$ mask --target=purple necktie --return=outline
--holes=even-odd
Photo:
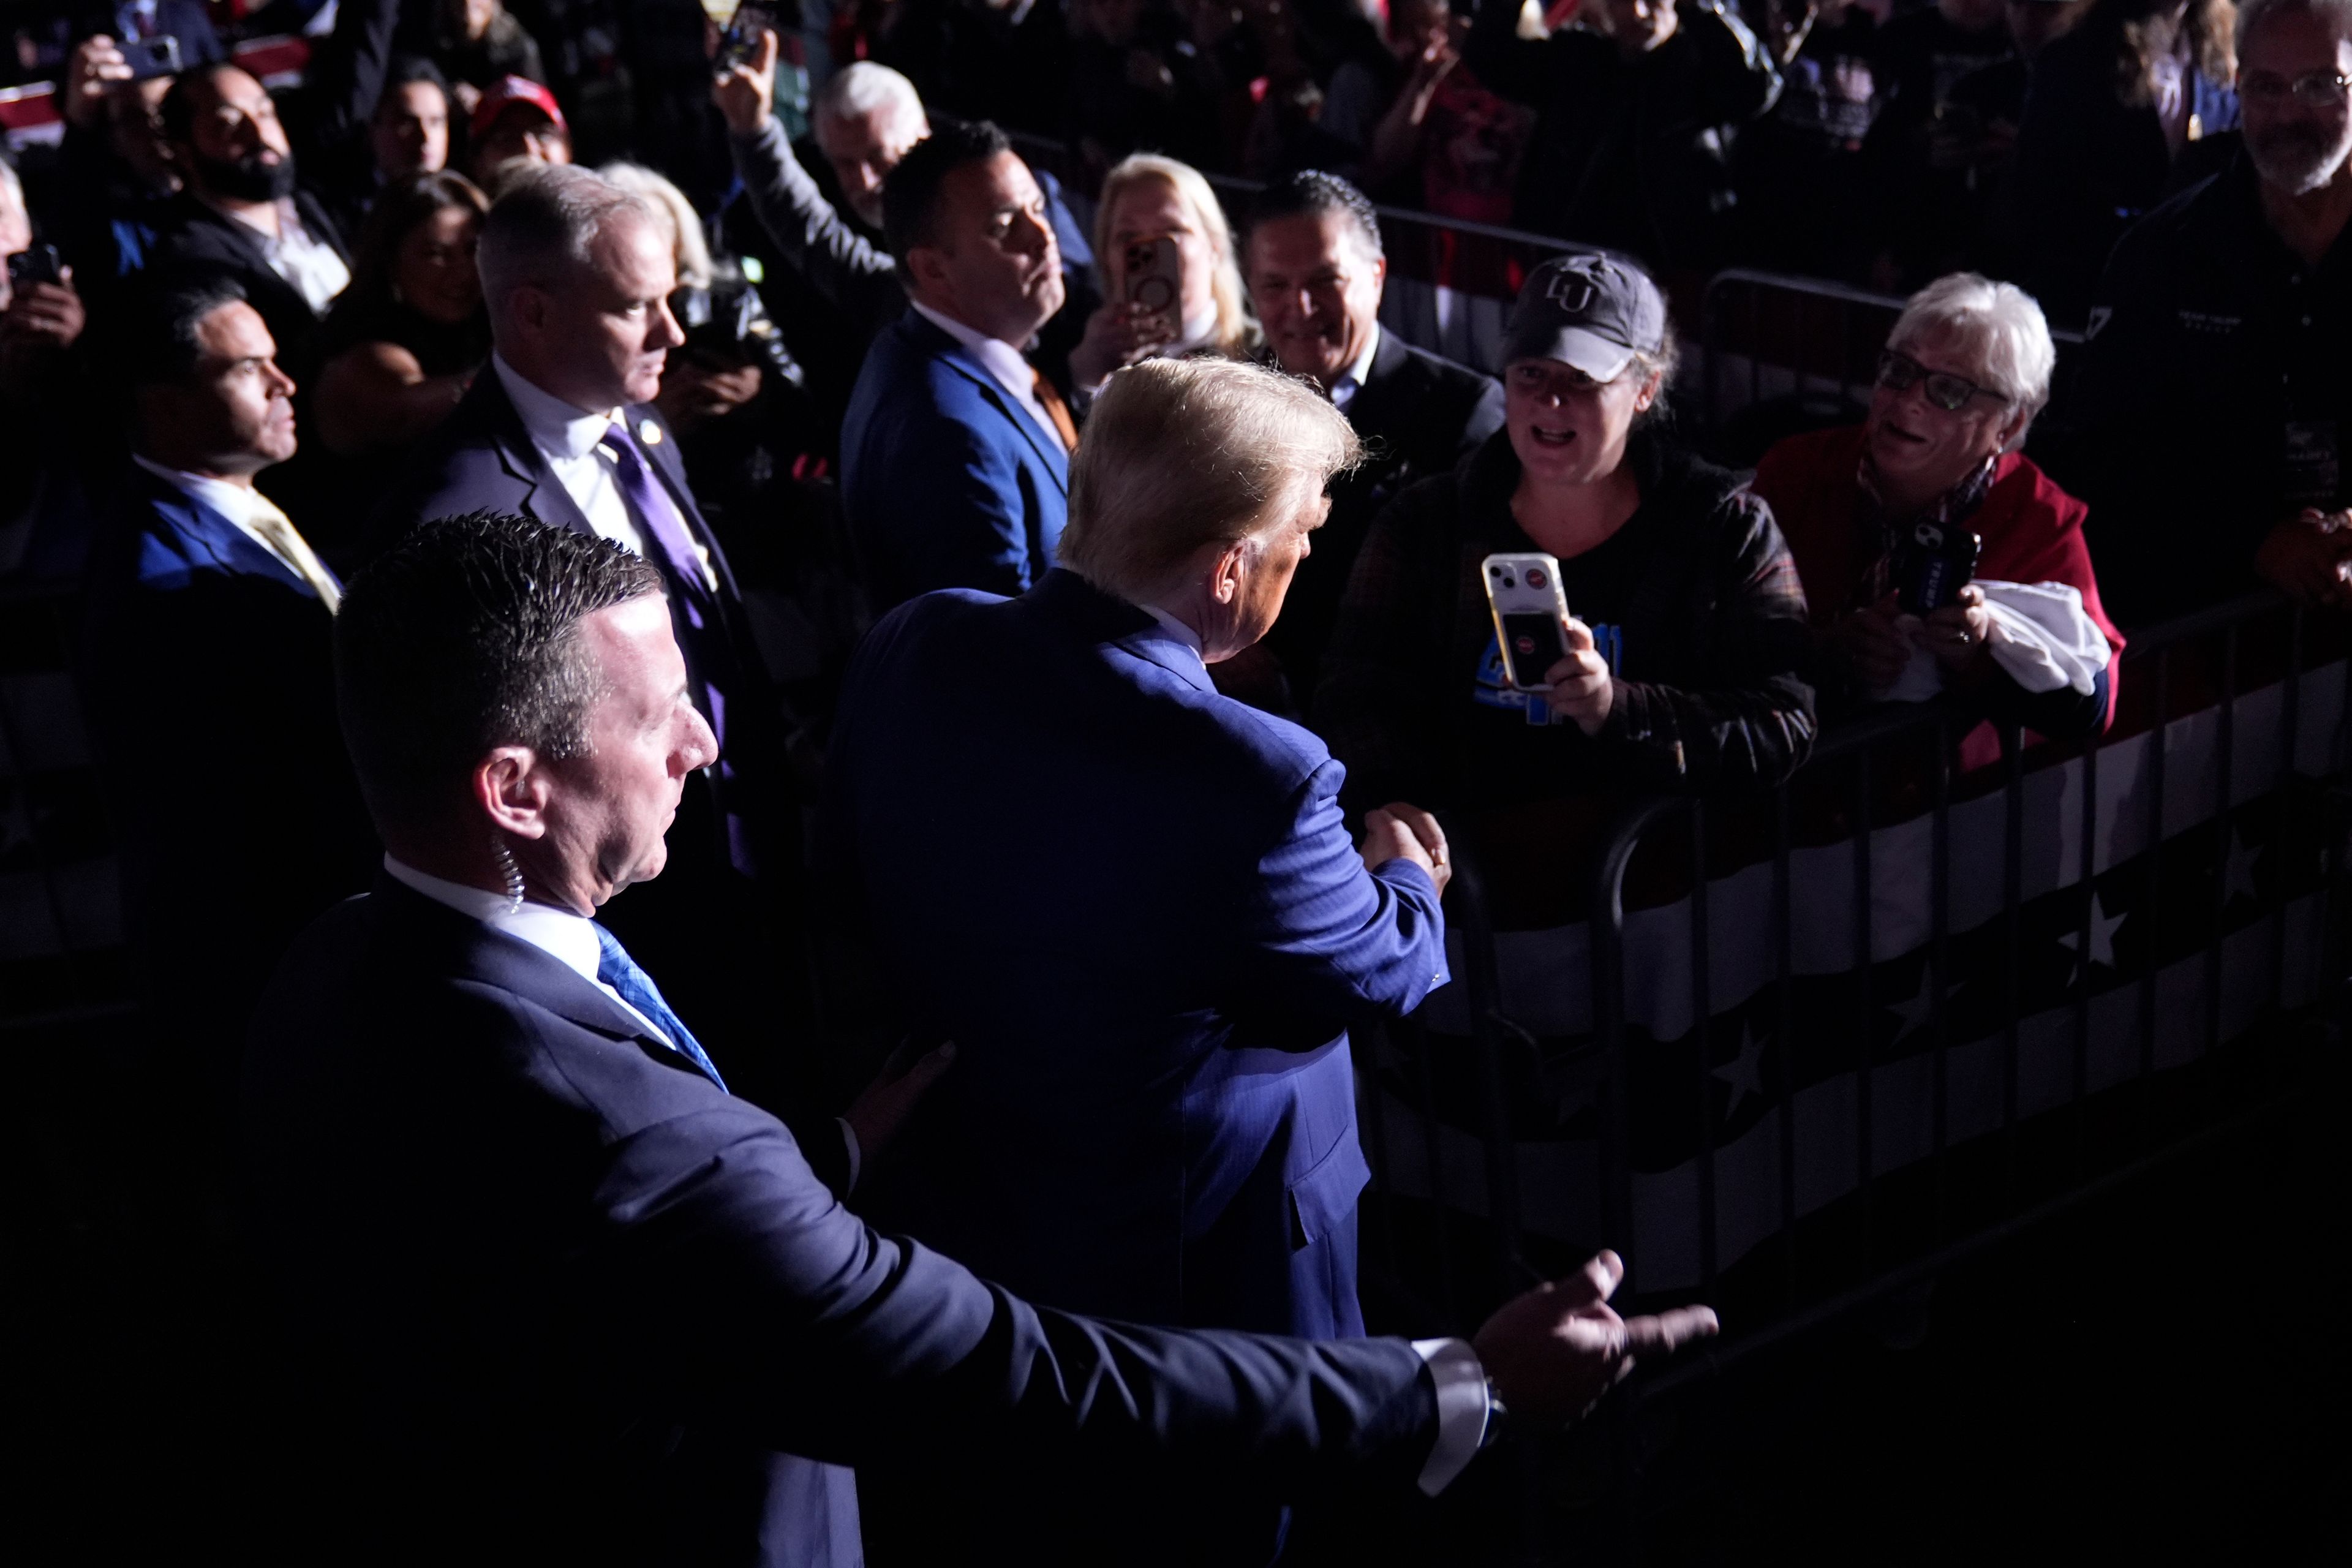
[[[623,497],[640,525],[650,534],[661,564],[666,566],[691,633],[710,635],[717,618],[716,606],[701,557],[695,547],[686,520],[625,424],[616,421],[609,426],[599,446],[614,460],[615,479]],[[708,717],[723,747],[726,736],[722,693],[706,679],[702,682]],[[693,660],[698,650],[690,647],[686,651]]]

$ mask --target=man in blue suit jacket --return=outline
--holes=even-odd
[[[1063,395],[1023,351],[1063,304],[1066,291],[1048,204],[1028,169],[994,126],[941,126],[903,156],[884,184],[886,233],[911,303],[907,314],[877,333],[859,375],[842,429],[842,500],[877,607],[939,587],[967,587],[1013,595],[1034,585],[1051,566],[1067,511],[1068,453],[1076,437]]]
[[[862,912],[908,1026],[956,1040],[960,1062],[908,1136],[906,1166],[871,1199],[878,1212],[1043,1301],[1144,1321],[1338,1336],[1362,1332],[1355,1289],[1355,1211],[1369,1173],[1357,1140],[1349,1024],[1409,1011],[1446,977],[1439,896],[1446,874],[1443,833],[1410,807],[1378,813],[1361,851],[1348,837],[1336,800],[1343,770],[1309,731],[1217,694],[1205,668],[1262,637],[1325,510],[1324,486],[1359,450],[1344,418],[1303,384],[1252,365],[1154,361],[1111,378],[1081,446],[1065,565],[1017,600],[958,591],[917,599],[877,626],[851,669],[829,761],[829,878]]]
[[[1368,1479],[1442,1488],[1481,1447],[1496,1401],[1538,1420],[1588,1405],[1636,1349],[1710,1327],[1705,1314],[1622,1323],[1605,1308],[1615,1260],[1507,1308],[1470,1343],[1365,1341],[1337,1344],[1121,1328],[1029,1306],[932,1251],[869,1231],[813,1173],[785,1127],[730,1095],[685,1021],[593,913],[625,888],[659,874],[682,779],[716,754],[647,565],[590,540],[516,519],[474,518],[427,526],[361,576],[337,630],[341,705],[354,760],[389,852],[376,889],[320,919],[283,965],[256,1027],[247,1081],[247,1223],[264,1373],[285,1402],[262,1417],[263,1513],[291,1561],[842,1566],[859,1562],[856,1498],[843,1463],[894,1452],[946,1469],[979,1454],[1013,1453],[1081,1493],[1127,1467],[1180,1472],[1215,1490],[1285,1493]],[[1168,1561],[1156,1521],[1125,1520],[1094,1561]]]
[[[366,885],[373,846],[332,716],[330,636],[339,584],[289,520],[254,487],[255,476],[294,452],[293,383],[277,368],[269,332],[234,279],[194,279],[125,301],[108,357],[135,385],[138,451],[94,542],[81,675],[122,841],[125,906],[142,998],[174,1088],[226,1094],[245,1021],[279,953],[308,919]]]

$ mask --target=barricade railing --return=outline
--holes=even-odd
[[[2189,1148],[2264,1104],[2337,999],[2352,699],[2345,630],[2265,592],[2134,635],[2120,673],[2114,726],[2081,744],[2044,743],[2010,730],[1990,751],[1975,719],[1943,704],[1890,706],[1831,730],[1790,780],[1766,793],[1644,797],[1626,805],[1598,842],[1582,919],[1539,929],[1496,929],[1512,858],[1470,823],[1449,828],[1457,871],[1447,899],[1455,981],[1364,1063],[1376,1228],[1402,1211],[1441,1237],[1444,1276],[1390,1235],[1367,1235],[1367,1278],[1401,1267],[1459,1331],[1518,1285],[1559,1273],[1601,1245],[1624,1254],[1630,1309],[1706,1298],[1726,1310],[1727,1335],[1710,1352],[1640,1384],[1654,1397],[1922,1279]]]
[[[1828,424],[1858,421],[1868,402],[1879,354],[1906,300],[1830,280],[1734,268],[1716,274],[1707,284],[1701,310],[1699,389],[1694,403],[1706,432],[1728,460],[1748,465],[1778,436]],[[2063,384],[2083,340],[2079,331],[2053,331],[2059,361],[2053,385]]]

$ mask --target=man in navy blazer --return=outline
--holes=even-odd
[[[1110,378],[1081,444],[1064,565],[1020,598],[953,591],[915,600],[877,625],[851,668],[828,762],[827,879],[859,910],[908,1027],[956,1040],[960,1064],[908,1132],[904,1166],[871,1196],[876,1212],[1045,1302],[1138,1320],[1342,1337],[1363,1331],[1355,1289],[1355,1212],[1369,1170],[1358,1143],[1349,1025],[1409,1011],[1447,977],[1439,899],[1448,869],[1435,821],[1406,806],[1375,814],[1360,851],[1336,804],[1343,769],[1308,731],[1217,694],[1205,668],[1262,637],[1326,509],[1325,485],[1360,449],[1344,418],[1304,384],[1253,365],[1150,362]]]
[[[785,732],[779,700],[761,664],[726,554],[696,503],[669,427],[654,405],[667,353],[684,341],[667,302],[676,280],[670,246],[646,203],[585,169],[551,165],[511,184],[486,220],[477,250],[495,343],[493,356],[450,418],[421,447],[379,515],[379,532],[391,537],[424,521],[491,509],[614,542],[653,563],[667,585],[676,637],[694,674],[696,704],[724,745],[727,760],[694,781],[670,841],[678,873],[626,912],[625,935],[660,968],[709,998],[707,1021],[721,1049],[769,1034],[775,995],[764,978],[779,960],[763,930],[774,924],[772,883],[788,873],[793,845],[775,833],[783,815]]]
[[[108,357],[134,385],[137,449],[94,543],[80,673],[121,839],[125,909],[142,1000],[175,1085],[226,1096],[244,1025],[278,954],[308,919],[366,885],[373,845],[332,715],[330,636],[339,584],[286,516],[255,488],[255,476],[294,452],[293,383],[277,368],[271,336],[235,280],[194,279],[123,302]]]
[[[958,586],[1015,595],[1043,580],[1065,523],[1075,426],[1060,391],[1024,353],[1066,298],[1059,252],[1046,199],[1029,170],[993,124],[940,126],[904,155],[884,183],[885,231],[910,303],[907,313],[877,334],[858,377],[842,428],[842,500],[877,608],[933,589]]]
[[[647,563],[589,539],[516,519],[479,517],[428,525],[362,574],[337,626],[340,711],[387,855],[375,890],[325,915],[288,955],[255,1028],[246,1085],[247,1205],[259,1373],[276,1397],[257,1422],[264,1543],[298,1561],[845,1565],[860,1561],[856,1494],[844,1463],[891,1453],[944,1468],[1008,1454],[1087,1496],[1101,1478],[1147,1467],[1218,1492],[1288,1493],[1367,1480],[1443,1488],[1494,1432],[1493,1412],[1554,1420],[1590,1405],[1637,1350],[1712,1329],[1705,1310],[1624,1323],[1604,1303],[1620,1273],[1612,1258],[1505,1308],[1471,1342],[1365,1341],[1337,1344],[1117,1327],[1029,1305],[923,1247],[877,1235],[842,1207],[781,1123],[730,1096],[683,1017],[593,914],[618,891],[658,874],[684,778],[716,754]],[[1167,1521],[1124,1519],[1092,1561],[1169,1562]]]

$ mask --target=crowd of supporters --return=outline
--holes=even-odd
[[[1430,811],[1657,788],[1772,785],[1802,765],[1822,723],[1879,703],[1934,700],[2064,742],[2109,722],[2126,633],[2266,582],[2313,606],[2352,607],[2346,223],[2352,206],[2352,0],[787,0],[770,28],[730,26],[690,0],[119,0],[11,7],[8,74],[53,83],[62,128],[0,163],[0,574],[78,595],[80,686],[111,788],[142,1001],[198,1104],[220,1094],[268,970],[307,921],[368,885],[381,854],[336,717],[332,631],[344,588],[432,519],[492,511],[612,542],[660,576],[691,700],[715,741],[668,833],[667,871],[609,913],[621,940],[681,998],[719,1068],[761,1103],[838,1109],[907,1023],[887,952],[838,953],[835,914],[859,902],[935,934],[912,879],[973,842],[929,829],[843,873],[824,828],[917,778],[984,773],[939,736],[1027,723],[1024,705],[940,708],[922,749],[877,716],[932,710],[961,676],[931,648],[891,689],[867,632],[898,605],[942,590],[1034,598],[1080,627],[1149,613],[1224,696],[1309,731],[1346,770],[1344,820],[1407,843]],[[1233,547],[1185,592],[1247,634],[1217,640],[1114,584],[1156,580],[1073,517],[1170,508],[1089,455],[1088,432],[1130,366],[1192,360],[1263,364],[1318,398],[1333,452],[1320,527]],[[1863,406],[1730,467],[1678,389],[1688,302],[1715,270],[1744,262],[1906,296]],[[1440,357],[1382,323],[1392,261],[1420,280],[1515,297],[1496,375]],[[1506,656],[1481,563],[1535,551],[1555,558],[1570,618],[1540,682]],[[1568,244],[1539,266],[1451,225],[1506,226]],[[772,1050],[779,1016],[824,1020],[840,1053]],[[1126,399],[1173,428],[1199,415],[1175,379]],[[237,63],[242,42],[306,34],[300,67]],[[1958,562],[1957,592],[1916,594],[1921,563]],[[853,1106],[838,1140],[855,1182],[862,1125]],[[1216,504],[1250,520],[1274,500],[1239,491]],[[1438,226],[1383,226],[1381,205],[1422,211]]]

